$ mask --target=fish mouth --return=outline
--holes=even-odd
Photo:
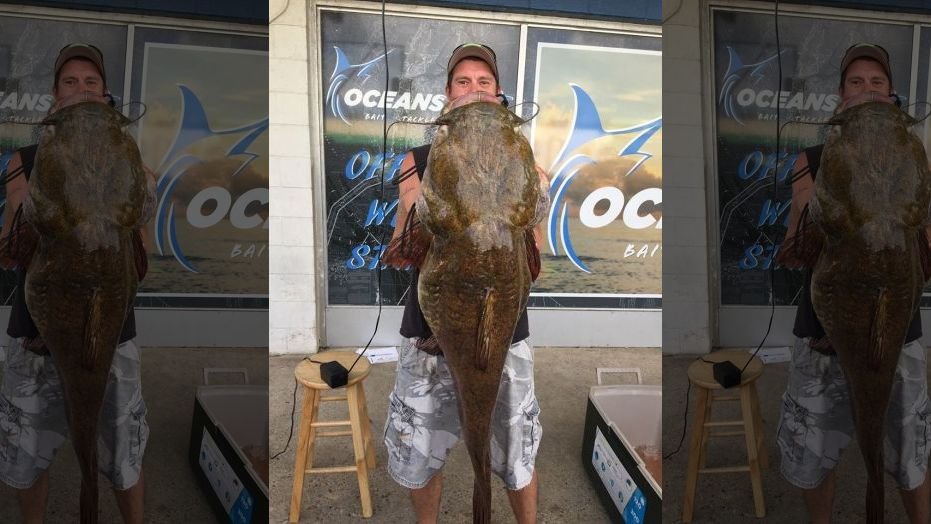
[[[447,107],[446,112],[434,121],[438,125],[449,125],[459,121],[465,114],[475,118],[480,118],[487,122],[489,118],[497,119],[503,116],[507,126],[516,128],[530,120],[525,120],[502,105],[497,98],[486,93],[475,93],[468,95],[464,95],[450,103]]]
[[[879,101],[867,101],[847,108],[831,117],[826,123],[828,125],[843,125],[853,119],[868,118],[874,116],[882,116],[893,114],[909,127],[916,125],[919,121],[900,108],[891,103]]]
[[[71,120],[77,122],[80,127],[98,127],[115,121],[121,128],[133,123],[130,119],[101,100],[87,99],[83,97],[71,102],[66,102],[41,121],[39,125],[54,126],[60,125]],[[85,118],[75,118],[74,115],[79,115]]]

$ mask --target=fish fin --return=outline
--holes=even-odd
[[[146,275],[148,268],[148,262],[147,253],[144,242],[143,243],[141,230],[136,229],[132,233],[132,240],[134,259],[134,264],[138,280],[141,282]]]
[[[541,261],[540,252],[537,247],[532,228],[525,231],[525,241],[527,253],[527,259],[532,281],[534,281],[538,278],[541,268]]]
[[[45,356],[51,355],[41,335],[36,336],[31,338],[27,337],[22,344],[24,348],[38,355]]]
[[[417,215],[415,205],[408,214],[400,235],[391,241],[381,257],[382,263],[398,269],[405,269],[412,266],[419,269],[422,265],[432,242],[431,236],[422,224]]]
[[[474,365],[478,370],[486,370],[491,352],[491,341],[488,335],[492,332],[493,315],[489,313],[493,306],[497,298],[493,288],[486,288],[484,297],[482,301],[479,319],[477,337],[475,345],[476,349]]]
[[[38,245],[39,237],[34,227],[24,219],[22,205],[16,211],[11,222],[9,234],[0,241],[0,259],[3,267],[8,268],[18,267],[23,268],[27,267]]]
[[[84,348],[81,358],[82,367],[88,370],[92,370],[97,360],[99,342],[99,325],[103,318],[102,311],[103,294],[99,288],[94,288],[93,292],[89,300],[87,315],[85,319],[84,332]]]
[[[928,238],[926,229],[923,228],[918,231],[918,246],[919,258],[922,269],[925,284],[931,277],[931,245],[929,245],[930,239]]]
[[[890,299],[890,294],[887,289],[882,288],[879,294],[871,325],[869,350],[867,356],[867,364],[869,368],[874,370],[878,369],[882,360],[884,349],[883,338],[886,328],[885,321],[887,317],[887,306]]]
[[[776,261],[779,265],[789,268],[800,268],[804,267],[810,269],[814,267],[823,246],[824,236],[820,228],[812,221],[808,205],[803,208],[796,230],[790,238],[779,247],[776,257]]]

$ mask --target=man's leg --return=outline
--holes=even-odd
[[[802,489],[803,498],[812,524],[830,524],[835,487],[835,474],[832,470],[817,487],[810,489]]]
[[[19,505],[23,518],[24,524],[42,524],[44,521],[49,490],[49,475],[48,470],[44,470],[38,477],[33,485],[28,488],[16,490]]]
[[[928,453],[929,445],[928,436],[931,432],[931,405],[928,398],[927,383],[927,352],[918,340],[905,344],[900,355],[888,407],[885,427],[887,443],[886,468],[894,477],[899,487],[904,507],[911,523],[927,524],[929,517],[929,492]]]
[[[50,357],[35,354],[24,347],[22,339],[12,339],[6,348],[4,360],[3,375],[0,379],[0,427],[5,428],[0,433],[0,480],[14,488],[25,523],[43,522],[46,510],[49,488],[49,468],[56,451],[66,440],[67,428],[60,380]]]
[[[538,488],[538,478],[535,468],[535,460],[542,435],[542,426],[539,420],[540,409],[534,392],[533,369],[533,347],[525,340],[511,345],[505,363],[492,422],[492,432],[491,449],[492,469],[504,482],[509,500],[517,522],[522,524],[536,522]]]
[[[427,354],[415,347],[416,339],[409,339],[400,347],[394,387],[389,397],[389,405],[385,428],[385,443],[387,450],[387,470],[392,479],[410,490],[411,499],[418,523],[435,523],[439,513],[442,487],[442,469],[449,452],[459,440],[460,431],[455,386],[444,357]]]
[[[852,439],[854,430],[846,381],[836,357],[822,354],[810,348],[806,339],[796,339],[792,349],[792,359],[777,432],[777,441],[781,455],[780,472],[787,481],[799,488],[812,523],[830,523],[835,489],[835,468],[841,454]]]
[[[143,458],[149,432],[146,420],[147,409],[142,396],[141,373],[141,351],[131,339],[119,345],[113,358],[98,429],[99,436],[98,445],[107,449],[106,453],[98,452],[100,472],[110,479],[117,503],[124,523],[141,524],[143,519],[145,485],[142,468]]]
[[[536,470],[534,470],[530,483],[522,489],[516,490],[507,490],[508,498],[518,524],[532,524],[536,522],[538,485],[538,476]]]
[[[909,519],[912,524],[925,524],[929,522],[929,494],[931,494],[931,482],[929,482],[929,474],[927,471],[923,483],[917,488],[913,490],[900,490],[902,501]]]
[[[140,468],[138,481],[132,486],[125,490],[120,490],[114,489],[116,500],[124,523],[129,524],[142,524],[143,520],[144,498],[144,479],[143,470]]]
[[[409,490],[416,517],[417,524],[436,524],[439,514],[442,489],[442,472],[437,472],[428,482],[423,488]]]

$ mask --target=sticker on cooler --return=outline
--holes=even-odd
[[[607,491],[627,524],[639,524],[643,522],[646,509],[646,498],[640,489],[634,482],[631,476],[611,448],[600,429],[596,427],[596,432],[592,458],[592,463]]]
[[[235,524],[247,524],[251,522],[254,505],[253,497],[244,487],[211,436],[205,428],[203,434],[199,456],[200,467],[206,475],[213,489],[231,520]]]

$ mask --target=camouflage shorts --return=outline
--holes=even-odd
[[[460,439],[460,424],[454,383],[444,357],[430,355],[413,347],[414,339],[410,339],[400,348],[395,387],[389,398],[389,409],[385,430],[385,441],[388,451],[388,472],[399,484],[412,489],[422,488],[443,466],[451,450]],[[492,469],[504,482],[508,489],[514,490],[524,488],[531,480],[542,431],[539,419],[539,406],[534,393],[532,348],[525,340],[511,345],[505,364],[492,423],[491,455]]]
[[[824,355],[808,348],[807,339],[797,339],[792,350],[792,359],[777,436],[781,454],[781,473],[791,483],[806,490],[817,487],[829,472],[834,469],[842,453],[855,434],[847,383],[836,357]],[[931,434],[931,415],[927,387],[927,358],[925,348],[916,340],[905,345],[900,356],[885,424],[884,460],[886,469],[894,478],[901,489],[910,490],[920,486],[926,475]]]
[[[5,359],[0,387],[0,480],[17,489],[29,488],[43,471],[49,467],[56,451],[67,440],[68,428],[61,381],[51,358],[38,355],[24,349],[20,339],[14,339],[4,351]],[[149,431],[145,418],[146,407],[141,395],[141,366],[140,351],[131,339],[118,346],[110,372],[98,430],[98,462],[100,472],[110,479],[115,489],[124,490],[133,486],[138,479]]]

